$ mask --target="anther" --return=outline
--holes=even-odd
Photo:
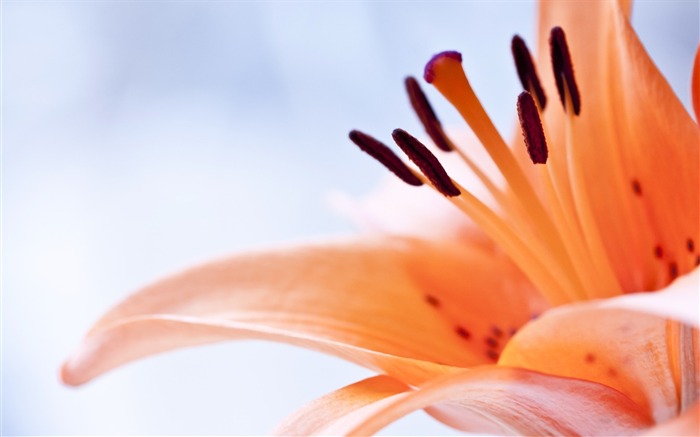
[[[422,143],[402,129],[395,129],[392,134],[394,141],[409,158],[413,162],[418,166],[421,171],[430,181],[437,190],[447,197],[453,197],[458,196],[462,193],[455,185],[435,156]]]
[[[512,40],[511,48],[518,75],[524,90],[533,92],[541,109],[544,110],[546,106],[546,96],[542,87],[538,76],[530,53],[524,40],[520,36],[515,35]]]
[[[445,134],[439,121],[434,111],[422,90],[417,80],[412,77],[405,78],[405,86],[411,104],[419,119],[423,125],[425,130],[437,147],[444,151],[451,151],[455,148]]]
[[[573,67],[568,46],[563,28],[557,26],[552,29],[550,35],[550,47],[553,70],[559,95],[563,106],[566,110],[566,92],[568,91],[575,115],[579,115],[581,103],[579,91],[575,80]]]
[[[446,59],[451,59],[455,60],[460,63],[462,62],[462,56],[460,52],[454,51],[446,51],[434,55],[426,65],[424,71],[424,78],[428,83],[432,83],[435,76],[434,68],[436,64]]]
[[[378,161],[403,181],[412,186],[420,186],[424,184],[401,159],[387,146],[370,136],[357,130],[354,130],[349,133],[350,140],[357,145],[360,149],[368,154]]]
[[[517,110],[525,144],[529,155],[534,165],[547,163],[548,151],[541,121],[539,115],[537,107],[532,96],[529,92],[525,91],[518,96],[517,105]]]

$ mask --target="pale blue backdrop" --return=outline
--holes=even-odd
[[[529,2],[264,2],[6,1],[2,3],[2,138],[3,142],[2,343],[2,434],[263,434],[298,407],[327,392],[367,376],[370,372],[330,357],[281,345],[250,342],[222,344],[165,354],[125,367],[76,390],[58,383],[59,365],[94,320],[108,307],[139,286],[182,267],[237,250],[285,241],[349,232],[353,229],[326,206],[327,194],[334,189],[357,195],[370,190],[384,171],[347,142],[346,133],[355,126],[386,137],[395,126],[420,131],[404,97],[402,81],[406,74],[420,74],[425,61],[435,52],[451,48],[462,51],[474,87],[502,131],[510,130],[518,88],[509,52],[509,40],[515,32],[533,42],[534,5]],[[698,39],[698,2],[640,2],[634,16],[644,42],[687,103],[691,66]],[[397,434],[448,433],[420,412],[384,431]],[[453,112],[438,104],[447,122],[458,122]]]

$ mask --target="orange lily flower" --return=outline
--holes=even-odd
[[[370,434],[409,412],[423,408],[440,421],[464,431],[534,435],[698,434],[698,397],[700,390],[700,346],[698,333],[700,214],[700,138],[697,126],[653,64],[629,24],[630,2],[546,2],[541,5],[539,58],[536,73],[521,40],[514,40],[514,54],[526,89],[517,102],[527,150],[520,139],[509,149],[480,105],[465,76],[456,52],[441,53],[428,64],[425,77],[457,108],[495,164],[490,168],[470,149],[449,140],[414,80],[407,81],[410,98],[429,134],[441,151],[440,161],[461,160],[446,172],[432,153],[408,133],[397,129],[394,139],[421,171],[409,167],[374,139],[354,130],[350,138],[411,185],[429,185],[458,207],[443,215],[438,231],[412,215],[420,207],[425,212],[421,189],[391,185],[381,198],[382,212],[366,206],[360,216],[386,233],[243,254],[205,264],[145,288],[123,301],[99,320],[61,370],[64,383],[77,386],[129,361],[176,348],[241,338],[280,341],[332,354],[377,371],[381,374],[331,393],[292,415],[275,431],[279,434]],[[488,194],[480,198],[466,188],[459,165],[471,168]],[[697,118],[700,108],[700,56],[696,56],[693,78],[693,101]],[[413,236],[398,236],[386,224],[413,232]],[[407,197],[411,199],[408,208],[386,208]],[[538,72],[544,91],[538,92]]]

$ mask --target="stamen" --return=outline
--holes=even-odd
[[[542,87],[529,51],[523,39],[519,36],[515,35],[512,40],[511,48],[518,75],[524,90],[529,91],[534,94],[541,109],[544,110],[546,106],[546,96]]]
[[[413,162],[419,167],[421,171],[430,181],[437,190],[447,197],[459,196],[461,192],[455,185],[435,156],[419,141],[402,129],[397,129],[392,132],[392,137],[396,143],[409,158]]]
[[[461,56],[456,52],[443,52],[433,57],[426,66],[425,77],[457,110],[472,129],[504,177],[516,200],[531,219],[527,223],[533,231],[528,239],[535,240],[541,238],[545,245],[546,250],[550,251],[555,264],[564,267],[559,272],[569,277],[564,279],[566,292],[551,290],[555,293],[567,294],[572,301],[581,293],[576,291],[575,278],[569,274],[573,268],[573,262],[566,252],[562,237],[515,157],[496,128],[476,96],[461,65]]]
[[[575,115],[579,115],[580,111],[581,103],[579,91],[575,80],[573,67],[568,46],[563,28],[557,26],[552,29],[550,35],[550,48],[555,80],[560,98],[565,110],[566,110],[566,90],[569,93],[573,109]]]
[[[437,147],[444,151],[452,151],[454,147],[443,131],[441,124],[437,117],[428,100],[416,79],[412,77],[408,77],[405,81],[405,85],[409,98],[411,104],[428,134]]]
[[[575,210],[592,265],[596,272],[592,277],[598,290],[596,297],[608,297],[622,294],[623,290],[618,278],[615,273],[602,239],[600,230],[594,216],[586,182],[583,175],[582,160],[580,156],[581,150],[575,147],[573,142],[576,137],[575,131],[578,127],[574,110],[566,114],[564,150],[566,155],[568,171],[571,182],[571,187]],[[574,108],[572,92],[566,92],[563,96],[565,100],[565,107]],[[557,33],[555,28],[552,33]],[[567,87],[565,91],[571,91]]]
[[[496,201],[510,214],[514,217],[520,217],[525,213],[509,198],[504,193],[490,178],[464,151],[457,147],[453,143],[444,131],[435,113],[416,79],[412,77],[408,77],[405,81],[406,89],[412,106],[419,118],[430,138],[437,147],[446,152],[455,151],[465,163],[483,184]]]
[[[529,155],[534,164],[544,164],[547,162],[548,152],[546,141],[542,125],[536,104],[532,96],[529,92],[525,91],[518,96],[517,106],[517,110],[525,144]]]
[[[368,154],[378,161],[403,181],[408,184],[414,186],[420,186],[424,184],[403,161],[387,146],[370,136],[357,130],[354,130],[349,133],[350,140],[357,145],[360,149]]]

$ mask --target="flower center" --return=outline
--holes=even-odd
[[[518,74],[525,90],[518,98],[517,107],[524,141],[535,169],[524,168],[498,131],[475,94],[462,67],[462,55],[454,51],[443,52],[434,56],[425,67],[424,78],[436,88],[462,116],[487,152],[505,182],[502,188],[482,167],[448,137],[417,80],[410,77],[404,81],[410,102],[426,132],[438,149],[445,153],[455,152],[483,184],[493,201],[488,204],[450,177],[434,154],[417,139],[401,129],[396,129],[391,137],[418,169],[410,167],[383,144],[370,136],[356,131],[350,132],[350,139],[408,184],[416,186],[426,184],[440,193],[464,212],[509,255],[552,305],[623,294],[623,288],[615,274],[594,215],[575,139],[579,129],[577,122],[582,104],[564,31],[557,26],[550,33],[550,51],[556,85],[565,114],[564,122],[565,139],[555,154],[549,154],[547,146],[547,127],[541,119],[547,100],[525,42],[519,36],[513,37],[512,50]],[[642,186],[637,182],[634,194],[641,195]],[[678,276],[678,269],[671,268],[671,277]]]

